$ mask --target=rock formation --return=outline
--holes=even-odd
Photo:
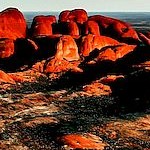
[[[67,35],[63,35],[60,39],[56,46],[56,53],[54,57],[55,58],[50,59],[50,60],[46,66],[45,72],[47,73],[54,72],[59,72],[70,69],[73,64],[69,62],[77,61],[81,58],[80,57],[78,53],[78,48],[74,40],[71,36]]]
[[[26,23],[25,19],[23,15],[18,9],[14,8],[10,8],[6,9],[1,12],[0,13],[0,38],[7,38],[15,40],[15,39],[20,38],[25,38],[26,36]]]
[[[77,23],[82,24],[86,21],[88,20],[88,16],[86,11],[82,9],[73,9],[75,10],[70,10],[72,11],[68,10],[62,11],[59,16],[59,22],[68,22],[73,21]]]
[[[31,37],[46,36],[52,35],[53,34],[52,25],[52,24],[56,23],[56,17],[54,16],[38,16],[34,17],[31,27]]]
[[[137,33],[129,24],[117,19],[112,18],[103,16],[101,15],[94,15],[96,16],[91,16],[90,15],[89,20],[96,21],[99,25],[100,26],[102,35],[110,36],[116,39],[122,41],[120,42],[134,43],[138,43],[139,41],[138,35]]]
[[[113,39],[109,37],[103,36],[98,36],[90,34],[88,35],[83,37],[82,40],[80,48],[80,54],[85,57],[86,55],[87,57],[90,53],[91,52],[96,49],[99,49],[100,50],[105,47],[119,45],[120,43],[116,40]]]
[[[100,35],[100,29],[98,28],[100,28],[97,22],[88,20],[88,22],[87,20],[84,24],[84,28],[83,31],[84,29],[83,34],[88,35],[86,34]]]
[[[33,20],[32,26],[27,32],[31,34],[26,34],[26,22],[21,12],[14,8],[10,8],[0,12],[0,149],[7,149],[23,150],[32,149],[101,149],[149,149],[150,145],[150,138],[149,134],[150,124],[149,106],[150,102],[149,98],[150,72],[150,38],[149,33],[138,33],[129,24],[119,20],[99,15],[88,17],[86,11],[82,9],[66,10],[60,13],[58,23],[55,16],[36,16]]]

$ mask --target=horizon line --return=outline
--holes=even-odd
[[[132,13],[137,12],[146,13],[150,13],[150,11],[86,11],[87,13],[90,12],[129,12],[131,13],[134,12]],[[58,11],[53,10],[49,11],[48,10],[44,11],[45,10],[38,10],[40,11],[36,10],[31,11],[33,10],[25,10],[21,12],[62,12],[63,10],[62,11],[56,10]]]

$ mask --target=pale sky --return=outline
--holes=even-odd
[[[123,11],[133,12],[137,11],[144,12],[150,12],[150,0],[0,0],[0,11],[4,10],[6,8],[11,7],[15,7],[19,9],[21,11],[60,11],[68,9],[81,8],[85,9],[87,11],[98,11],[102,12],[104,11],[109,12],[114,11],[118,11],[125,12]]]

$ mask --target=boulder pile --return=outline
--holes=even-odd
[[[140,43],[145,44],[145,48],[149,47],[150,43],[148,36],[137,32],[130,24],[123,21],[105,16],[100,15],[88,16],[88,13],[84,9],[65,10],[60,13],[58,19],[54,16],[50,15],[46,16],[43,15],[35,16],[32,23],[31,28],[28,29],[26,21],[22,13],[18,9],[14,8],[8,8],[0,13],[0,65],[2,70],[8,71],[14,69],[13,71],[17,70],[21,67],[26,64],[32,68],[33,64],[36,69],[39,68],[34,65],[37,61],[46,60],[39,66],[43,68],[38,70],[46,74],[66,72],[70,70],[81,73],[86,71],[85,67],[93,66],[97,66],[97,68],[102,64],[109,61],[110,62],[115,63],[125,58],[130,55],[136,55],[136,51],[140,48]]]

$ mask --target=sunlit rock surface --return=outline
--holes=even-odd
[[[14,39],[14,40],[18,38],[25,38],[26,36],[26,23],[25,19],[23,15],[18,9],[14,8],[10,8],[6,9],[1,12],[0,13],[0,38],[5,38]]]

